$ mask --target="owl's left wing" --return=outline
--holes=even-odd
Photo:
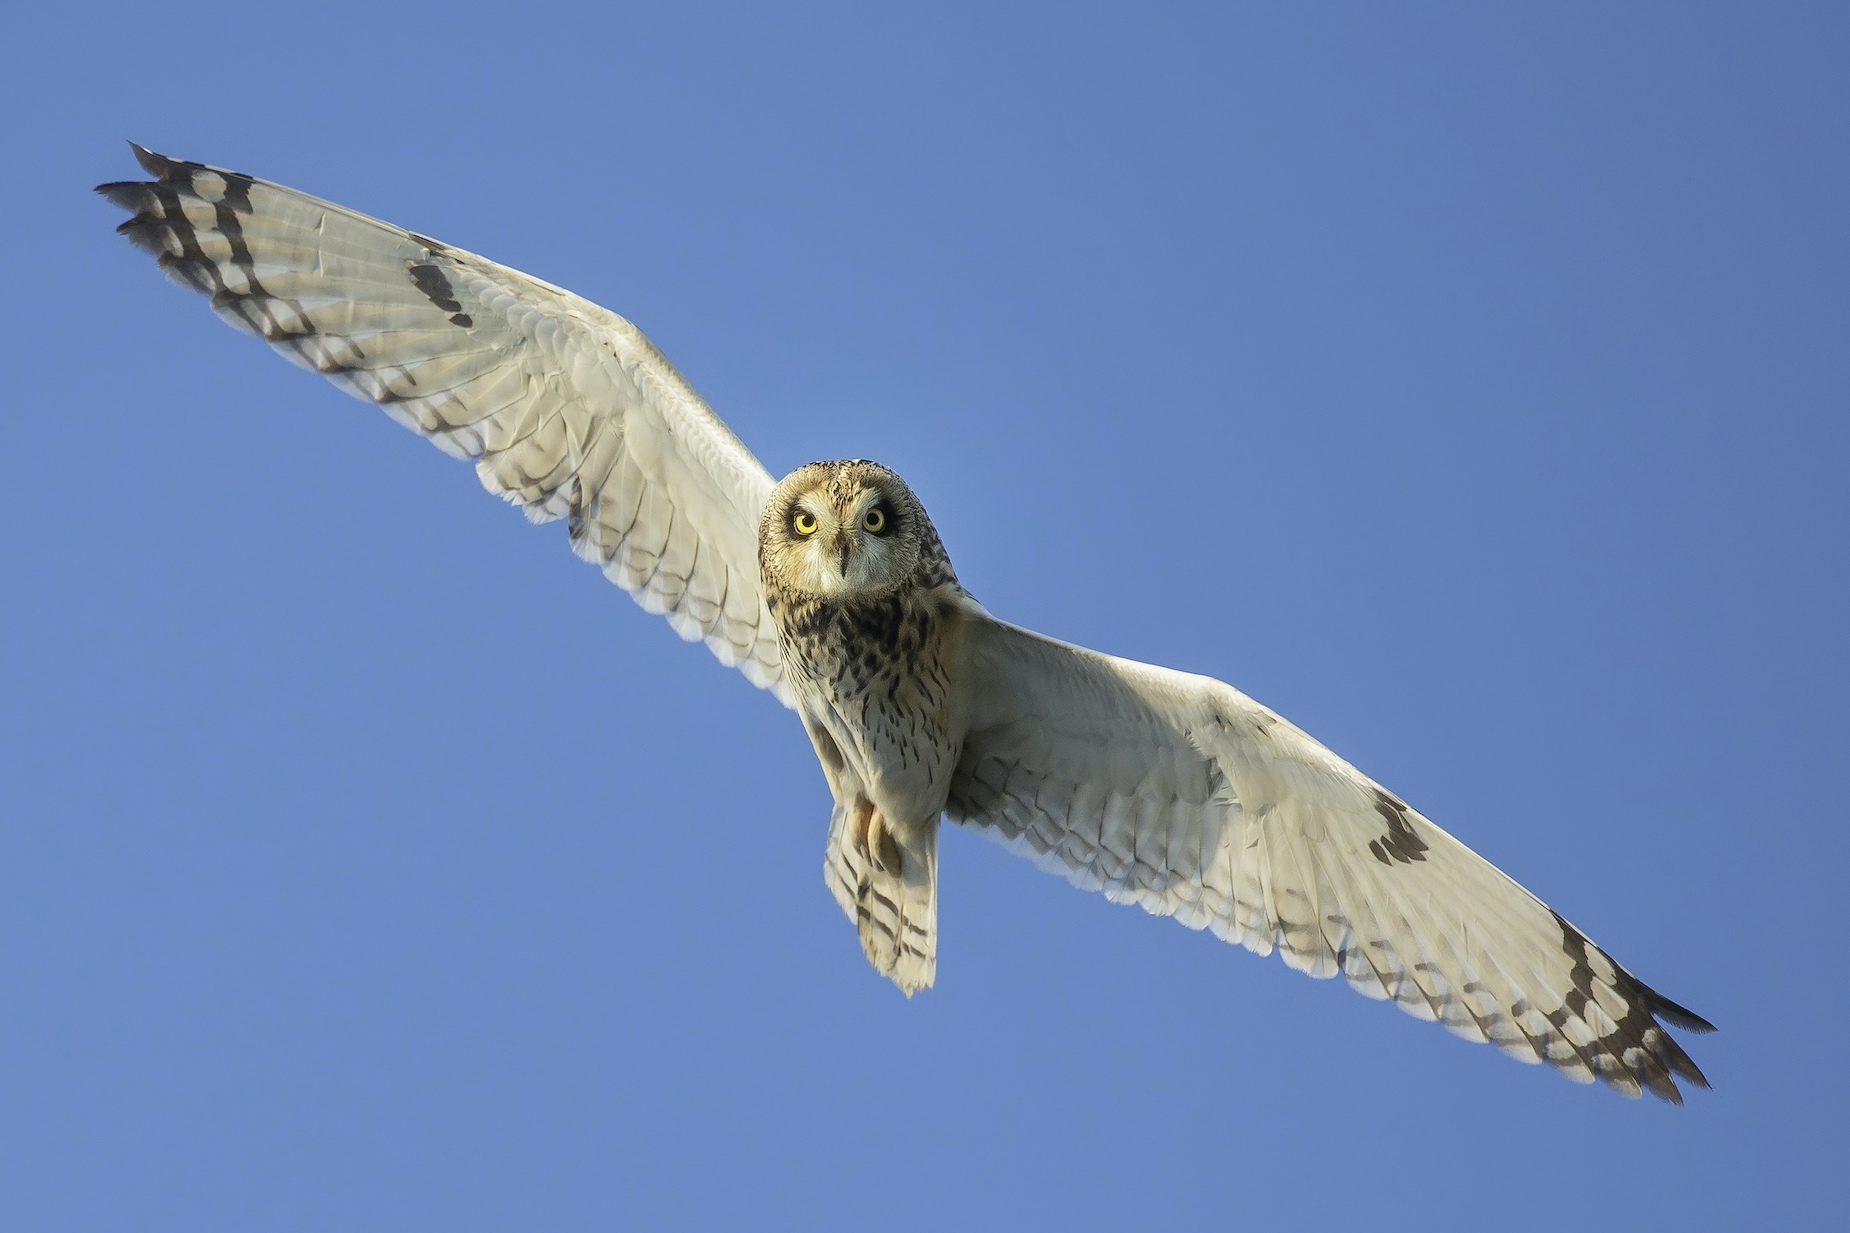
[[[953,821],[984,831],[1075,884],[1219,936],[1320,979],[1342,974],[1355,989],[1527,1062],[1547,1062],[1579,1082],[1602,1081],[1633,1097],[1643,1089],[1680,1104],[1677,1078],[1707,1087],[1700,1070],[1658,1020],[1697,1032],[1712,1026],[1637,980],[1574,926],[1486,861],[1287,721],[1220,681],[1086,651],[1000,622],[973,608],[967,628],[970,729],[946,810]]]
[[[372,402],[452,456],[474,460],[481,483],[538,522],[567,518],[573,548],[689,640],[702,640],[719,659],[790,704],[777,638],[761,592],[757,556],[757,519],[775,484],[765,469],[635,325],[605,308],[506,266],[286,187],[223,169],[134,149],[153,181],[104,184],[97,191],[134,215],[118,229],[179,283],[207,295],[217,315],[356,397]]]

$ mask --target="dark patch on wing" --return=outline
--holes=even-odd
[[[450,319],[453,323],[466,326],[472,323],[472,319],[461,311],[462,305],[455,297],[453,286],[444,272],[433,263],[407,263],[408,273],[416,286],[437,308],[451,315]]]
[[[1424,862],[1429,845],[1417,834],[1407,816],[1407,806],[1390,794],[1376,787],[1374,791],[1376,809],[1387,823],[1387,833],[1369,843],[1369,850],[1381,864]]]
[[[454,289],[447,275],[436,264],[428,263],[407,262],[407,270],[412,280],[419,290],[437,307],[450,315],[449,319],[452,324],[465,328],[473,325],[473,319],[469,314],[462,312],[462,305],[455,297]]]

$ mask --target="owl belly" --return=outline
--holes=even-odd
[[[858,611],[844,607],[780,629],[786,649],[786,666],[809,732],[838,799],[859,795],[895,825],[914,826],[935,821],[944,806],[964,734],[954,695],[954,621],[946,620],[925,595],[911,600],[889,599],[898,610]]]
[[[895,825],[918,825],[935,820],[944,808],[957,755],[957,742],[938,718],[925,708],[907,708],[883,696],[864,700],[835,695],[816,711],[806,710],[806,718],[825,768],[834,756],[842,766],[835,776],[838,796],[859,795]],[[814,739],[818,731],[827,735],[827,745]]]

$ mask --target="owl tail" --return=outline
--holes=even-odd
[[[892,827],[864,801],[836,802],[825,861],[825,881],[845,913],[856,923],[865,953],[875,969],[895,982],[908,997],[934,983],[937,935],[937,871],[940,822],[935,816],[922,826]]]

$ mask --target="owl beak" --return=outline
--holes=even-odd
[[[836,549],[839,571],[845,580],[848,559],[853,547],[853,540],[851,536],[844,534],[838,538]]]

